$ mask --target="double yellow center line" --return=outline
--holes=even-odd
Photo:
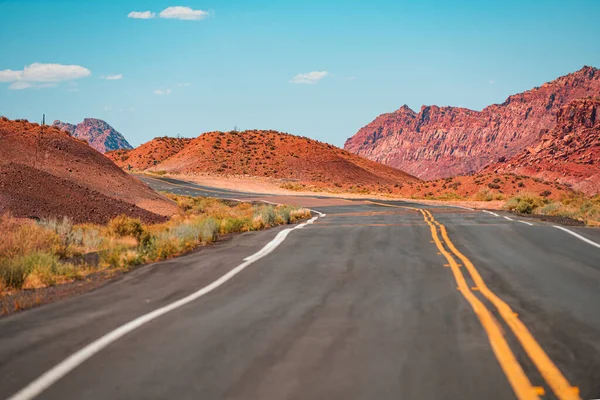
[[[487,335],[494,353],[518,399],[539,399],[544,389],[533,386],[515,356],[503,334],[500,325],[492,313],[486,306],[472,291],[478,291],[496,308],[499,314],[510,328],[544,379],[557,397],[562,400],[576,400],[580,399],[578,388],[572,386],[548,356],[530,332],[510,306],[492,292],[487,286],[471,261],[455,247],[449,237],[445,226],[436,221],[433,216],[428,210],[382,203],[370,202],[373,204],[390,207],[410,209],[420,212],[430,228],[433,240],[440,252],[447,260],[457,284],[457,288],[471,306],[481,323]],[[467,270],[476,287],[470,288],[455,257],[459,259]]]

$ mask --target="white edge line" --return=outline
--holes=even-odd
[[[472,211],[474,211],[474,209],[472,208],[466,207],[464,206],[454,205],[449,206],[452,207],[464,209]]]
[[[167,313],[183,306],[203,296],[224,284],[252,264],[269,254],[277,248],[293,230],[304,228],[307,224],[311,224],[320,217],[316,216],[307,221],[292,228],[288,228],[279,232],[276,237],[256,253],[244,259],[242,263],[210,284],[183,298],[132,320],[108,333],[71,355],[49,370],[15,394],[7,400],[26,400],[33,399],[94,355],[122,337],[145,324]]]
[[[502,217],[510,221],[515,221],[513,219],[507,216]]]
[[[319,211],[312,209],[310,209],[308,210],[314,213],[319,214],[320,217],[324,217],[327,215]],[[277,205],[282,205],[284,204],[272,202],[264,200],[260,200],[260,201],[268,204]],[[311,223],[313,222],[309,222],[307,223]]]
[[[561,230],[566,232],[571,235],[595,247],[600,248],[600,244],[593,241],[587,238],[568,229],[560,226],[554,225],[553,226],[553,227]]]
[[[533,225],[532,223],[520,220],[516,220],[519,222],[530,226],[534,226]]]
[[[501,216],[493,212],[486,210],[481,210],[484,212],[492,215],[498,217],[499,217]]]

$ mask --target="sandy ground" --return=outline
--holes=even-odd
[[[312,206],[304,201],[300,205],[296,199],[299,196],[321,196],[335,198],[368,199],[397,200],[414,201],[425,204],[436,205],[445,204],[477,209],[500,210],[504,204],[504,201],[491,201],[487,202],[463,200],[452,200],[444,201],[440,200],[412,199],[388,195],[374,194],[337,193],[314,191],[293,191],[281,188],[282,181],[275,179],[256,177],[224,176],[217,176],[205,174],[190,175],[184,174],[167,174],[166,176],[207,186],[244,192],[261,194],[265,193],[282,196],[290,196],[289,204],[296,204],[307,207]],[[278,200],[274,199],[269,201],[278,202],[282,202],[280,196]],[[341,205],[338,201],[330,205]],[[261,199],[268,199],[262,196]],[[323,205],[321,201],[318,205]]]

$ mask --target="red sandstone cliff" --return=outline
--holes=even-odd
[[[571,185],[574,189],[583,191],[588,194],[595,194],[600,192],[600,98],[588,98],[575,100],[559,110],[556,119],[556,125],[552,130],[544,132],[538,144],[524,150],[506,161],[498,162],[486,168],[486,172],[513,173],[520,174]]]
[[[600,70],[586,66],[580,70],[528,91],[508,97],[504,103],[489,106],[481,111],[452,107],[423,106],[418,114],[405,105],[395,112],[381,115],[346,141],[345,149],[370,159],[384,163],[424,179],[435,179],[478,171],[502,157],[509,158],[526,148],[539,142],[544,131],[553,128],[556,123],[556,112],[570,101],[580,98],[600,95]]]

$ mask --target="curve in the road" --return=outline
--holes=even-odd
[[[108,333],[71,355],[9,398],[8,400],[28,400],[33,399],[42,393],[56,382],[90,358],[114,342],[151,321],[196,300],[223,285],[252,264],[274,251],[286,238],[292,231],[303,228],[308,225],[313,223],[323,214],[319,212],[319,216],[314,217],[305,222],[279,232],[275,238],[260,250],[252,255],[245,258],[244,262],[208,285],[185,297],[130,321]]]

